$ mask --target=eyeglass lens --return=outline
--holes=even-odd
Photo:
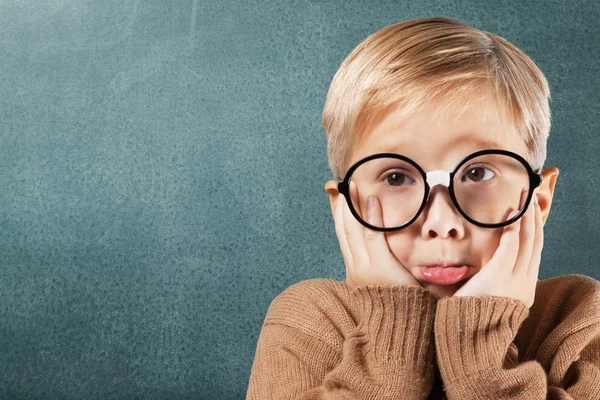
[[[500,154],[486,154],[474,158],[465,163],[455,174],[453,183],[456,200],[461,210],[472,219],[483,224],[493,224],[505,222],[512,209],[523,209],[526,196],[521,195],[529,191],[529,174],[524,165],[513,157]],[[426,185],[420,172],[411,163],[391,157],[372,159],[360,165],[353,173],[350,180],[355,183],[358,193],[357,198],[352,198],[352,205],[363,220],[366,221],[366,206],[367,198],[372,195],[376,196],[381,204],[383,217],[383,228],[401,227],[414,218],[424,201]]]

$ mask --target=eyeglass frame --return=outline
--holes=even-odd
[[[526,212],[533,194],[534,190],[542,184],[541,168],[535,171],[523,157],[516,153],[502,149],[487,149],[475,152],[464,158],[452,171],[438,170],[426,172],[413,160],[400,154],[394,153],[379,153],[368,156],[357,161],[348,169],[343,180],[337,182],[337,186],[338,192],[344,196],[351,212],[356,219],[363,225],[372,230],[383,232],[397,231],[405,228],[411,225],[421,214],[429,200],[429,195],[432,188],[439,184],[445,186],[448,190],[453,203],[458,212],[468,221],[477,226],[485,228],[497,228],[506,226],[515,222]],[[497,154],[509,156],[520,162],[526,168],[529,178],[529,192],[523,209],[511,219],[503,222],[492,224],[486,224],[475,221],[464,212],[459,205],[454,192],[454,179],[455,175],[460,168],[471,159],[488,154]],[[352,203],[349,191],[350,178],[356,169],[364,163],[379,158],[394,158],[407,162],[416,168],[422,176],[425,187],[423,199],[421,206],[412,219],[400,227],[384,228],[374,226],[363,220],[356,211]]]

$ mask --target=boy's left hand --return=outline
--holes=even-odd
[[[537,201],[537,197],[534,192],[532,201],[524,215],[516,222],[503,228],[502,234],[499,245],[489,262],[457,291],[453,296],[496,296],[522,300],[529,309],[534,301],[543,244],[543,225],[542,214]],[[508,218],[516,215],[517,211],[513,211]]]

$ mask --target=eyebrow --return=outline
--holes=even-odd
[[[497,148],[501,148],[505,147],[493,139],[485,139],[476,137],[469,135],[463,135],[458,139],[457,144],[464,144],[465,146],[472,147]]]

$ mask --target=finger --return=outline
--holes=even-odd
[[[520,239],[518,255],[514,269],[514,273],[524,277],[527,276],[531,259],[533,245],[535,237],[535,217],[536,207],[534,203],[535,196],[532,196],[532,198],[525,213],[522,217],[520,232]],[[523,195],[526,197],[528,193],[524,191]]]
[[[372,230],[368,228],[365,228],[365,238],[366,246],[372,265],[384,266],[393,265],[389,263],[399,263],[391,253],[384,232]],[[379,227],[383,227],[383,218],[381,204],[379,200],[376,196],[372,195],[367,198],[367,222],[372,225]]]
[[[344,225],[347,233],[346,236],[349,248],[352,254],[353,264],[354,268],[359,268],[364,265],[369,265],[369,257],[366,248],[364,236],[364,227],[353,215],[348,207],[346,206],[344,216]],[[355,183],[351,181],[349,190],[353,205],[358,205],[358,191]]]
[[[517,257],[519,244],[520,223],[513,223],[504,227],[500,240],[500,242],[492,258],[480,273],[489,268],[492,270],[492,273],[505,274],[512,274]],[[508,219],[512,218],[517,214],[519,210],[514,210],[509,213]]]
[[[348,276],[348,268],[352,266],[353,262],[352,255],[350,251],[346,237],[346,229],[344,223],[344,208],[347,208],[345,197],[341,194],[338,194],[337,202],[334,215],[336,235],[340,244],[340,248],[342,252],[346,266],[346,276]]]
[[[532,252],[531,260],[529,266],[528,274],[529,278],[533,281],[537,280],[539,276],[539,272],[541,261],[541,255],[543,247],[544,238],[542,213],[536,197],[535,202],[535,240],[533,245]]]

